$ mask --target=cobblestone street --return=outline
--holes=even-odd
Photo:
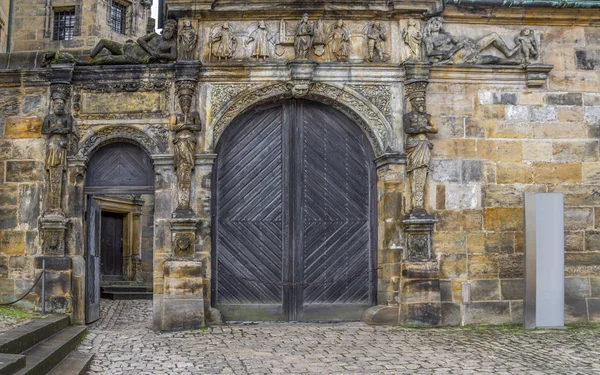
[[[90,326],[90,332],[79,348],[83,352],[94,352],[95,356],[89,374],[306,374],[370,373],[379,374],[600,374],[600,326],[596,326],[560,331],[524,331],[516,327],[488,329],[479,328],[415,329],[392,327],[372,327],[359,323],[323,324],[292,323],[286,324],[241,324],[217,326],[205,330],[170,333],[159,333],[151,330],[152,301],[116,301],[102,300],[102,318]]]

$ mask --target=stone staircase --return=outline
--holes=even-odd
[[[55,315],[45,318],[36,320],[0,334],[0,375],[40,375],[44,374],[61,375],[78,375],[85,374],[94,354],[85,354],[74,351],[81,341],[86,331],[86,326],[70,326],[70,317],[62,315]]]
[[[116,300],[134,300],[138,299],[153,300],[153,293],[149,291],[145,285],[131,281],[111,281],[101,283],[101,298]]]

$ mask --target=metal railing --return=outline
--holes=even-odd
[[[0,306],[9,306],[14,304],[22,300],[29,295],[40,281],[42,282],[41,287],[41,304],[42,314],[45,314],[45,283],[46,285],[45,278],[46,271],[45,264],[45,259],[42,259],[42,270],[40,274],[31,287],[24,295],[17,299],[13,301],[5,303],[0,303]]]

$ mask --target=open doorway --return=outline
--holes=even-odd
[[[86,178],[85,192],[87,201],[86,226],[86,323],[90,323],[100,318],[100,298],[117,299],[152,299],[154,216],[154,172],[150,157],[138,146],[127,143],[114,143],[103,147],[92,155]]]

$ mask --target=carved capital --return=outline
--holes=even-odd
[[[176,94],[180,106],[185,118],[187,118],[190,112],[191,107],[194,99],[196,95],[196,91],[197,81],[193,80],[180,80],[175,83]]]

